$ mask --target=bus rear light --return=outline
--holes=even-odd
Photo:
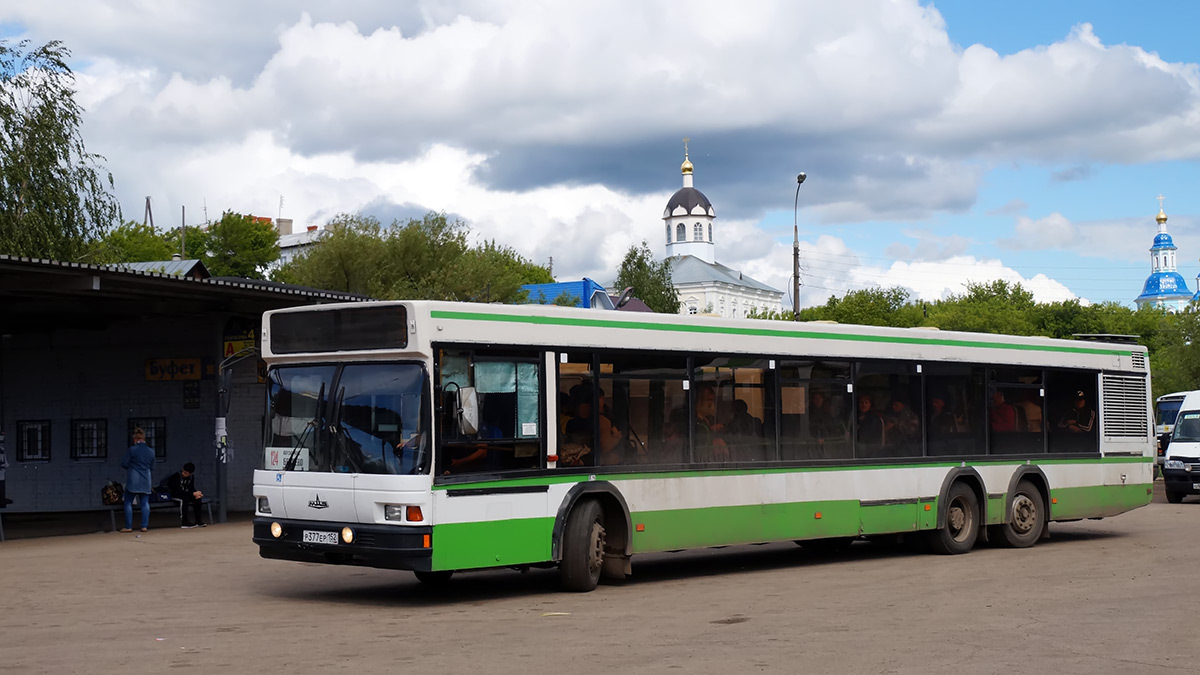
[[[422,511],[420,506],[411,505],[406,507],[406,520],[413,523],[420,522],[424,520]]]
[[[426,533],[423,537],[423,548],[431,548],[431,535]]]

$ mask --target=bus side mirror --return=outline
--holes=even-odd
[[[477,397],[475,387],[463,387],[458,390],[458,418],[460,430],[463,435],[472,435],[477,433],[479,416]]]

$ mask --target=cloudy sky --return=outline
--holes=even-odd
[[[795,174],[809,174],[798,195],[804,305],[873,285],[906,287],[928,300],[963,291],[964,281],[1018,280],[1044,301],[1074,297],[1132,303],[1149,271],[1149,249],[1162,193],[1182,272],[1194,292],[1200,265],[1197,182],[1200,151],[1200,50],[1194,38],[1200,2],[893,0],[502,2],[451,0],[395,2],[91,0],[0,0],[0,38],[63,41],[73,52],[88,148],[105,156],[127,218],[140,221],[149,195],[157,224],[177,224],[185,206],[189,225],[228,211],[294,218],[297,227],[325,224],[334,213],[362,211],[389,221],[433,210],[460,216],[478,236],[512,246],[532,261],[552,262],[556,278],[611,280],[626,249],[644,239],[663,255],[662,207],[679,186],[684,136],[689,137],[696,184],[715,204],[717,260],[783,290],[790,287]]]

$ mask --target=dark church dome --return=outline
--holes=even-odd
[[[695,206],[700,206],[707,214],[716,214],[712,210],[712,206],[708,198],[701,192],[697,189],[690,187],[683,187],[674,193],[670,199],[666,208],[668,214],[672,214],[677,207],[681,206],[690,214]]]

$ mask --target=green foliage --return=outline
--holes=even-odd
[[[74,99],[74,75],[66,63],[71,53],[56,40],[32,49],[27,39],[14,44],[0,39],[0,253],[70,261],[94,259],[99,254],[94,242],[120,219],[120,206],[111,194],[113,177],[101,167],[102,157],[87,152],[80,131],[83,110]]]
[[[1176,391],[1200,389],[1200,308],[1190,308],[1187,312],[1172,313],[1160,308],[1142,308],[1135,310],[1115,302],[1085,305],[1078,300],[1036,304],[1031,293],[1018,284],[995,281],[981,284],[968,284],[967,293],[931,303],[914,303],[904,289],[869,289],[851,292],[840,298],[830,298],[825,305],[801,310],[800,317],[803,321],[826,320],[848,323],[904,327],[929,326],[946,330],[1043,336],[1068,339],[1079,334],[1132,335],[1148,348],[1154,397]],[[751,318],[791,321],[793,312],[772,310],[762,314],[752,313]]]
[[[188,244],[189,251],[200,253],[199,257],[214,276],[233,276],[263,280],[268,266],[279,259],[278,235],[274,225],[269,219],[259,219],[226,211],[221,218],[209,228],[195,245],[189,239]]]
[[[643,241],[640,246],[631,246],[621,263],[614,286],[618,291],[632,286],[634,297],[641,299],[653,312],[672,314],[679,313],[681,304],[672,282],[669,258],[658,262],[650,250],[647,242]]]
[[[97,262],[107,263],[162,261],[169,260],[173,253],[178,252],[161,232],[146,224],[129,221],[108,231],[98,242],[94,258]]]
[[[889,289],[871,288],[850,292],[841,298],[830,297],[823,307],[801,309],[801,320],[823,320],[854,324],[883,326],[887,325],[908,327],[920,325],[922,318],[920,309],[909,303],[909,292],[903,289],[894,287]],[[792,316],[792,311],[784,313],[789,320]]]
[[[1035,306],[1032,295],[1019,284],[1010,284],[1006,281],[997,280],[986,283],[967,283],[967,293],[928,305],[928,324],[942,329],[984,333],[1001,332],[1017,335],[1032,335],[1037,333],[1031,312]]]
[[[444,214],[429,213],[421,219],[396,222],[385,228],[375,218],[359,214],[338,216],[327,225],[321,238],[306,254],[277,270],[273,279],[319,288],[357,293],[380,299],[430,299],[510,303],[524,301],[526,293],[519,286],[531,283],[548,283],[554,281],[547,270],[523,258],[512,249],[489,242],[473,247],[468,244],[469,228],[460,221],[448,221]]]

